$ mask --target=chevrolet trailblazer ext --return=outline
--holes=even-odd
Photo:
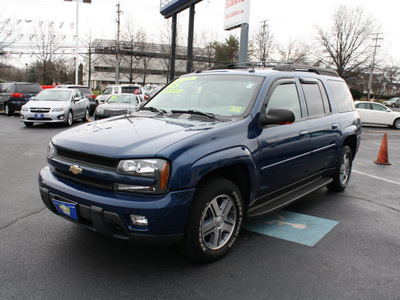
[[[178,242],[184,254],[200,262],[210,262],[223,257],[235,243],[245,217],[258,217],[279,209],[322,186],[334,191],[343,191],[348,184],[353,160],[359,147],[361,130],[359,116],[355,110],[352,97],[345,82],[332,70],[305,66],[281,65],[274,68],[261,70],[230,68],[197,72],[180,77],[168,85],[140,110],[131,114],[82,125],[54,136],[49,143],[48,164],[40,173],[39,180],[41,197],[48,209],[66,219],[98,232],[120,238],[141,241]]]

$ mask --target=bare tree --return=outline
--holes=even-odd
[[[288,43],[285,45],[278,45],[277,48],[281,60],[285,62],[297,63],[301,63],[305,64],[307,60],[309,51],[309,47],[306,44],[302,43],[295,39],[289,39]]]
[[[359,8],[352,10],[344,6],[340,6],[334,13],[333,18],[333,25],[330,32],[326,32],[321,28],[317,27],[318,32],[317,39],[322,47],[322,54],[316,54],[319,60],[328,65],[335,66],[339,75],[344,78],[350,77],[352,73],[367,67],[367,63],[370,59],[372,52],[370,45],[371,35],[376,28],[375,21],[364,14],[363,8]]]
[[[267,25],[267,21],[263,21],[257,32],[253,36],[252,40],[250,44],[250,49],[249,54],[255,58],[258,61],[262,62],[263,64],[268,61],[273,52],[274,48],[274,40],[273,35],[268,24]]]
[[[15,35],[12,33],[15,33],[15,26],[12,24],[10,19],[6,19],[6,20],[0,22],[0,55],[3,54],[4,49],[14,43],[16,39]]]
[[[34,35],[34,44],[36,56],[38,60],[42,65],[42,69],[39,76],[40,80],[43,84],[50,84],[53,82],[55,74],[54,64],[57,59],[57,52],[60,48],[60,36],[57,31],[56,27],[51,24],[46,24],[42,23],[35,31],[38,33]]]

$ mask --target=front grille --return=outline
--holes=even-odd
[[[28,118],[27,119],[27,120],[34,121],[39,121],[37,120],[42,121],[50,121],[53,119],[49,118],[38,118],[30,117]]]
[[[46,113],[50,112],[50,108],[38,108],[32,107],[34,108],[30,108],[30,112],[35,113]]]
[[[55,167],[54,172],[55,174],[63,178],[71,180],[80,184],[97,188],[108,190],[112,190],[113,188],[113,183],[111,182],[106,181],[97,179],[94,179],[89,177],[85,177],[78,175],[73,175],[72,173],[66,172]]]
[[[100,169],[111,170],[115,171],[117,168],[120,160],[116,159],[110,158],[82,153],[63,149],[57,149],[57,153],[56,157],[62,160],[65,160],[74,163],[78,163],[84,165],[95,167]]]

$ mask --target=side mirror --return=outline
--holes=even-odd
[[[258,123],[260,127],[264,127],[267,125],[277,124],[279,125],[290,124],[294,122],[295,120],[295,115],[292,109],[285,108],[281,108],[277,107],[279,108],[271,108],[268,112],[267,114],[261,114],[259,117]]]
[[[74,97],[73,101],[76,102],[80,101],[82,99],[79,97]]]

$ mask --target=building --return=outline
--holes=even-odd
[[[132,42],[122,41],[117,48],[116,40],[112,40],[96,39],[90,46],[89,53],[85,59],[86,63],[84,70],[83,83],[89,83],[91,88],[103,89],[109,85],[116,83],[116,70],[119,69],[119,83],[134,83],[143,85],[152,83],[159,84],[169,82],[170,72],[171,45],[139,42],[130,41]],[[198,69],[205,69],[212,65],[213,53],[209,51],[209,56],[204,48],[194,48],[193,70]],[[187,47],[177,46],[176,51],[175,76],[179,76],[186,73],[187,51]]]

